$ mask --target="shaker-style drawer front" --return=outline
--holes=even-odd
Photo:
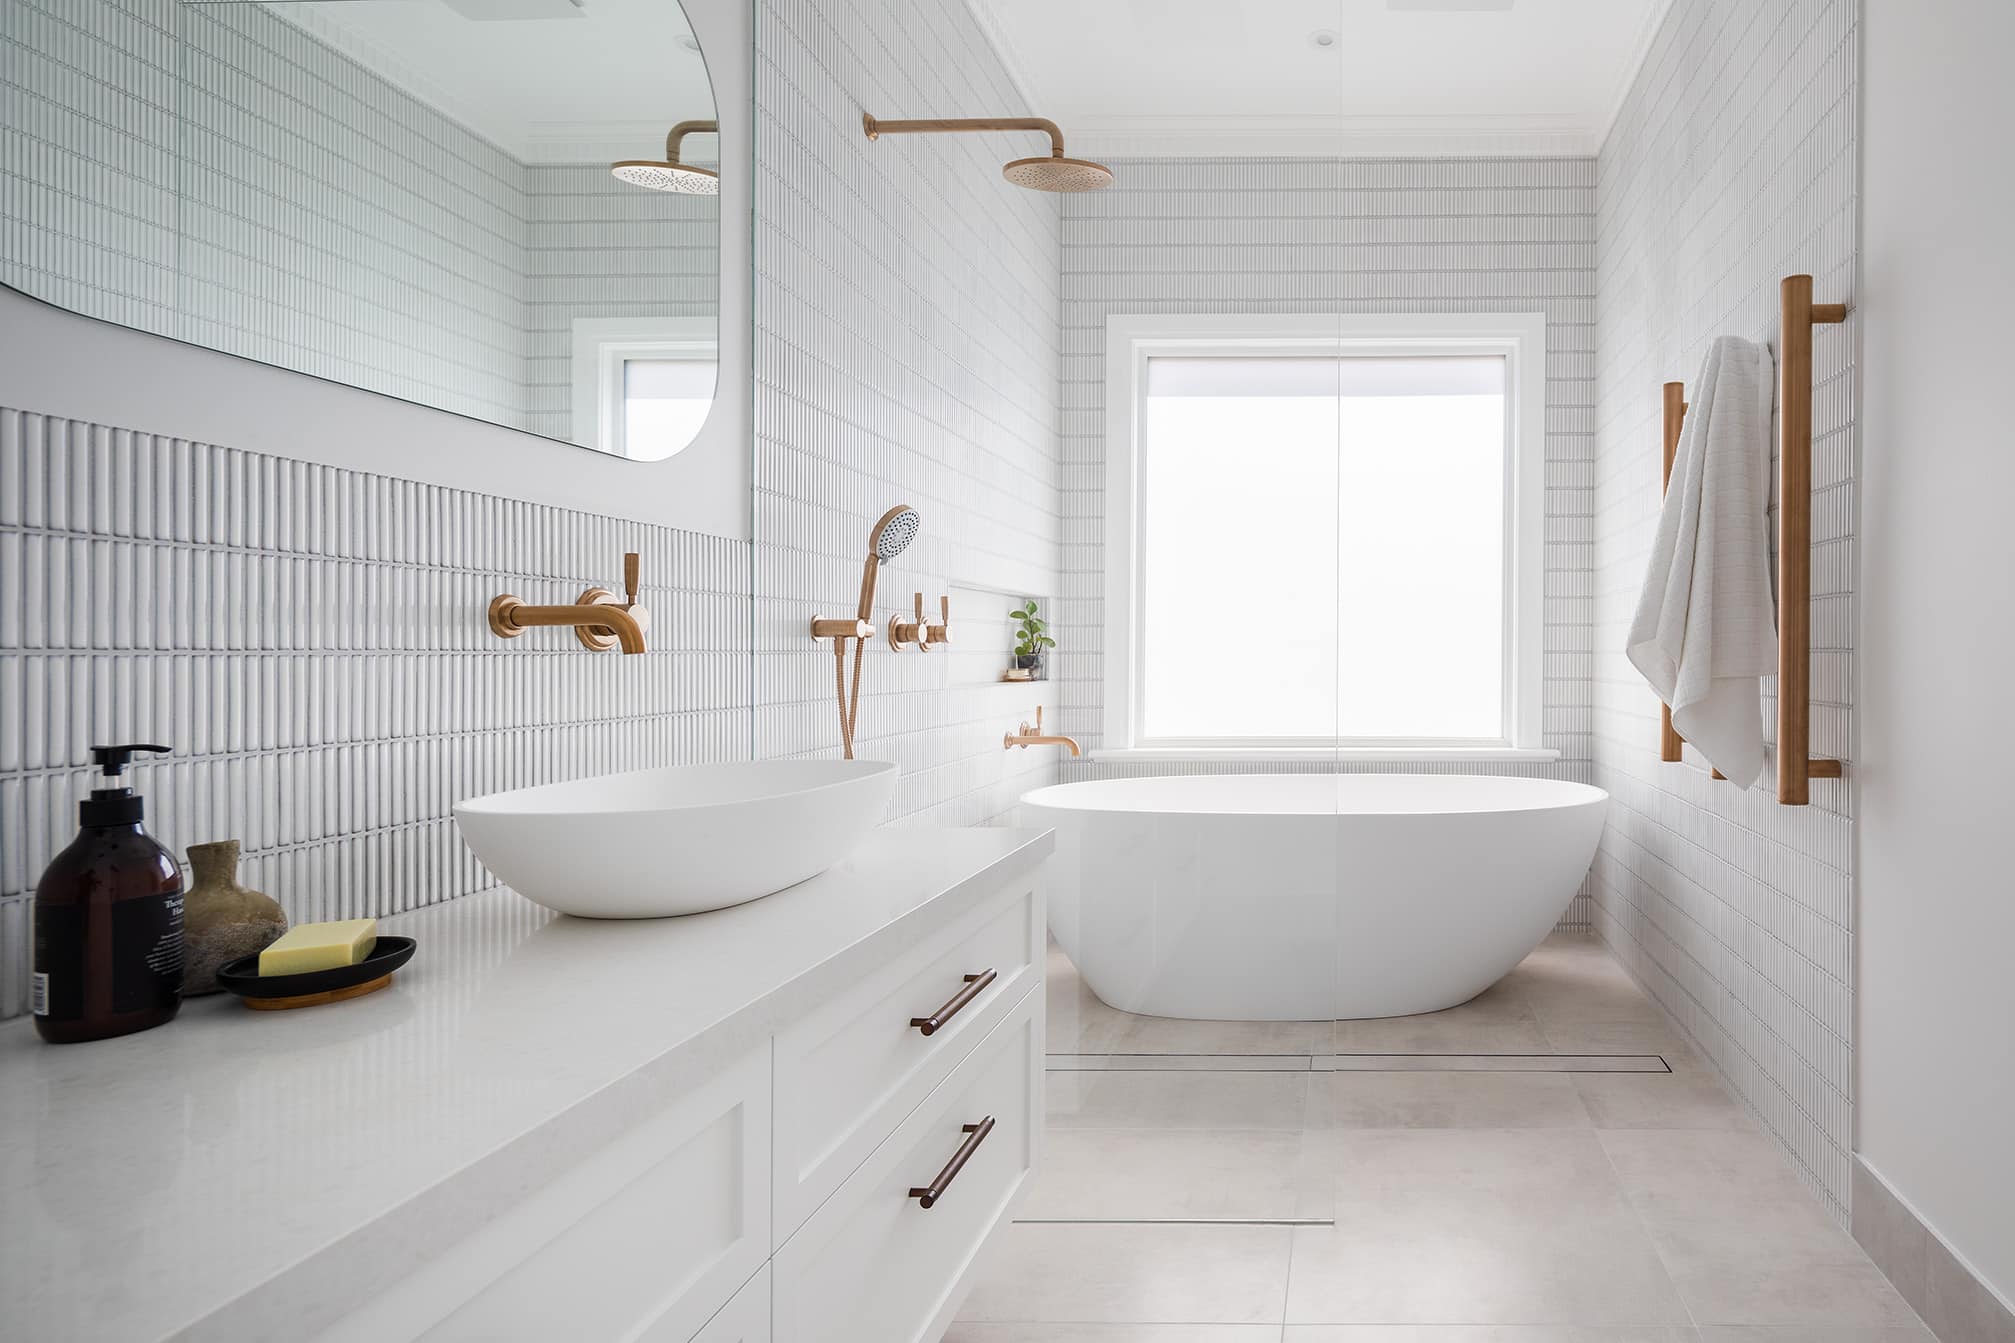
[[[1023,884],[988,902],[931,941],[791,1024],[776,1038],[775,1239],[780,1244],[831,1194],[1040,976],[1043,924],[1036,892]]]
[[[490,1343],[501,1338],[689,1340],[764,1263],[770,1250],[768,1138],[771,1124],[769,1049],[752,1052],[528,1196],[342,1321],[324,1338],[378,1342],[418,1338],[445,1343]]]
[[[773,1330],[776,1343],[924,1343],[937,1339],[958,1305],[977,1254],[1011,1212],[1033,1169],[1039,1132],[1042,1055],[1042,994],[1028,991],[1015,1003],[1000,1024],[778,1252],[774,1259]]]

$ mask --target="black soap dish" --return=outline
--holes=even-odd
[[[257,953],[227,962],[216,971],[217,986],[242,998],[253,1009],[276,1010],[310,1006],[362,996],[389,985],[393,972],[411,959],[417,943],[412,938],[380,935],[370,953],[356,965],[280,976],[259,976]]]

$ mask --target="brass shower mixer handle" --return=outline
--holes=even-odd
[[[950,642],[949,629],[949,595],[940,595],[940,621],[928,627],[930,641],[932,645],[945,644]]]
[[[919,651],[928,651],[931,643],[931,631],[924,614],[924,597],[920,591],[914,595],[914,616],[907,620],[901,615],[891,616],[887,628],[887,638],[890,647],[898,651],[913,643]]]

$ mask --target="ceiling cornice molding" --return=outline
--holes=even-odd
[[[1216,157],[1591,157],[1598,142],[1591,128],[1570,116],[1506,116],[1498,117],[1395,116],[1207,118],[1115,118],[1079,123],[1073,133],[1073,147],[1082,153],[1108,158]]]
[[[1043,115],[1042,92],[1031,74],[1029,65],[1013,44],[989,0],[966,0],[966,6],[980,28],[1030,115]]]
[[[1629,54],[1622,66],[1619,79],[1611,92],[1605,114],[1593,138],[1598,154],[1612,132],[1647,60],[1672,6],[1672,0],[1654,0]]]

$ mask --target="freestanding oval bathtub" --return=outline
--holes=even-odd
[[[1439,1010],[1467,1000],[1507,973],[1549,933],[1574,895],[1597,850],[1608,794],[1593,786],[1543,779],[1464,775],[1301,774],[1156,777],[1061,784],[1023,795],[1024,823],[1057,831],[1049,919],[1057,940],[1098,998],[1124,1011],[1176,1018],[1243,1020],[1315,1020],[1394,1016]]]

